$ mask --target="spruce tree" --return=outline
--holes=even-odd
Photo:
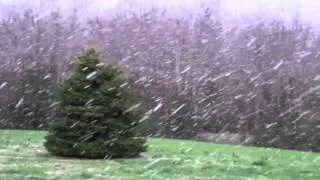
[[[132,96],[129,92],[123,73],[118,66],[112,65],[104,65],[99,62],[99,54],[93,49],[87,51],[84,55],[80,57],[70,78],[63,84],[59,87],[60,102],[58,110],[58,119],[50,126],[48,135],[45,138],[46,140],[44,144],[45,148],[54,155],[71,157],[86,158],[128,158],[137,156],[142,152],[147,150],[146,139],[136,137],[136,132],[135,128],[141,123],[142,113],[135,106]]]

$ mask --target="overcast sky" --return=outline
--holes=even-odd
[[[228,18],[237,18],[245,16],[250,17],[261,16],[259,17],[272,18],[277,17],[288,20],[297,15],[305,22],[316,24],[320,24],[320,0],[220,0],[220,5],[223,9],[221,12],[222,16],[228,16]],[[42,4],[44,6],[39,10],[46,11],[50,8],[60,6],[64,10],[76,6],[81,6],[88,14],[93,15],[97,13],[103,13],[107,9],[115,8],[120,1],[124,4],[128,5],[132,0],[0,0],[0,5],[4,6],[13,5],[18,5],[14,8],[32,7],[33,6]],[[139,2],[139,4],[144,4],[151,2],[172,7],[193,8],[199,6],[201,1],[204,1],[212,6],[219,0],[133,0]]]

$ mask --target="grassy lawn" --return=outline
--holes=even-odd
[[[207,180],[211,179],[224,180],[239,180],[243,179],[262,180],[273,179],[286,180],[307,180],[311,179],[320,180],[320,154],[273,149],[269,149],[223,145],[219,145],[189,141],[158,139],[149,139],[150,148],[143,158],[127,160],[84,160],[65,158],[50,156],[45,150],[42,145],[45,132],[27,131],[11,131],[1,130],[0,135],[0,179],[16,180],[27,179],[55,179],[78,180],[82,179],[135,180],[164,180],[168,179],[177,180]]]

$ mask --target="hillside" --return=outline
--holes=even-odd
[[[56,179],[118,179],[124,180],[147,179],[153,179],[157,180],[168,179],[194,180],[217,179],[222,180],[239,179],[253,179],[257,180],[276,179],[286,180],[293,179],[313,180],[320,179],[320,154],[294,151],[248,147],[231,146],[189,141],[161,139],[149,139],[150,148],[148,152],[140,158],[131,160],[89,160],[69,159],[58,157],[54,157],[47,154],[42,145],[45,132],[33,131],[15,131],[1,130],[0,135],[0,179]]]

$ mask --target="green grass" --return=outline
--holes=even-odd
[[[289,180],[320,180],[320,154],[313,153],[261,148],[220,145],[189,141],[172,140],[162,139],[149,139],[150,149],[142,158],[127,160],[81,160],[77,159],[56,157],[52,156],[46,152],[42,145],[45,132],[27,131],[12,131],[2,130],[0,133],[0,180],[5,179],[11,180],[32,179],[50,179],[54,180],[63,179],[79,180],[83,179],[120,180],[139,180],[143,179],[150,180],[207,180],[211,179],[224,180],[266,180],[270,179]]]

